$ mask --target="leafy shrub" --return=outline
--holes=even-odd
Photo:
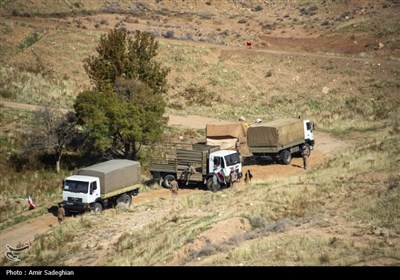
[[[25,39],[25,42],[20,45],[21,50],[22,49],[27,48],[31,46],[39,40],[40,33],[36,32],[35,32],[31,34]]]

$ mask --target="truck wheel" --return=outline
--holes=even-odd
[[[285,150],[283,152],[282,150],[281,156],[281,160],[283,164],[289,165],[291,162],[292,156],[290,152],[291,151]]]
[[[118,198],[116,202],[116,203],[118,207],[125,207],[129,208],[129,205],[130,207],[132,201],[132,197],[131,196],[127,194],[124,194],[119,197]]]
[[[139,193],[139,189],[135,189],[137,190],[134,190],[130,192],[130,196],[137,196]]]
[[[207,188],[211,191],[216,192],[220,190],[220,185],[217,180],[216,176],[215,176],[208,178],[206,184]]]
[[[167,175],[163,178],[162,185],[165,189],[166,188],[170,189],[171,187],[171,183],[174,179],[175,181],[175,179],[174,175],[169,174]]]
[[[95,213],[97,213],[101,212],[103,208],[101,203],[95,203],[94,210]]]
[[[309,158],[311,154],[311,146],[308,144],[306,144],[307,148],[309,152]]]

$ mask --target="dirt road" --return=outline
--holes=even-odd
[[[201,129],[205,129],[206,124],[209,123],[220,124],[225,123],[229,123],[228,121],[218,120],[211,118],[193,115],[186,116],[168,115],[169,119],[168,126],[174,126],[180,128]],[[0,105],[10,108],[20,109],[22,110],[35,111],[40,110],[44,106],[29,104],[19,103],[10,101],[2,100],[0,98]],[[67,109],[60,109],[64,112],[67,112]]]
[[[13,226],[1,232],[0,245],[0,254],[4,255],[7,244],[14,246],[28,241],[32,242],[36,235],[46,232],[58,223],[56,217],[50,213]],[[244,166],[244,172],[250,169],[253,176],[253,182],[270,178],[275,177],[300,174],[305,171],[302,168],[302,158],[293,158],[290,165],[282,167],[282,165],[270,164]],[[327,134],[315,131],[316,144],[309,160],[310,169],[322,162],[328,157],[339,151],[342,151],[347,147],[351,146],[351,143],[335,139]],[[216,120],[211,118],[199,116],[169,116],[169,125],[182,128],[195,129],[204,129],[206,123],[223,123],[227,121]],[[170,191],[166,189],[160,189],[149,192],[140,193],[133,199],[133,203],[137,205],[160,199],[169,199],[171,195]],[[38,110],[40,106],[5,101],[1,100],[2,104],[7,107],[28,110]],[[195,192],[200,192],[203,190],[183,189],[179,193],[180,196]],[[240,189],[245,187],[243,179],[236,187]]]
[[[3,256],[6,251],[6,244],[16,246],[21,243],[28,241],[32,242],[36,235],[46,232],[52,227],[57,225],[57,218],[50,213],[13,226],[1,232],[1,241],[0,252]],[[307,172],[302,169],[302,158],[293,158],[291,164],[287,166],[272,164],[244,166],[244,172],[249,168],[253,175],[253,182],[273,177],[301,174],[303,172]],[[343,147],[349,147],[351,143],[346,143],[333,138],[327,134],[315,132],[316,145],[312,153],[309,161],[310,169],[317,165],[340,149],[343,151]],[[133,200],[134,205],[138,205],[159,199],[167,199],[171,198],[171,194],[169,190],[165,189],[159,189],[152,191],[138,194]],[[179,117],[173,116],[169,119],[172,120],[171,125],[189,128],[199,128],[201,124],[207,123],[210,119],[197,116],[193,116],[194,121],[189,117]],[[180,196],[195,192],[201,192],[204,190],[192,189],[181,189],[178,196]],[[239,189],[245,187],[243,180],[236,185]]]

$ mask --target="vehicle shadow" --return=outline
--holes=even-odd
[[[251,157],[247,157],[243,158],[242,166],[261,165],[270,165],[276,163],[271,157],[266,156],[264,157],[257,157],[259,158]]]
[[[303,169],[303,167],[299,165],[295,164],[291,164],[291,166]]]
[[[52,215],[56,217],[58,216],[58,206],[55,205],[51,206],[51,207],[47,209],[48,213],[54,214]]]

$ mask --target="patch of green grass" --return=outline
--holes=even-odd
[[[29,47],[36,43],[38,41],[39,41],[41,33],[37,32],[33,32],[35,33],[30,34],[20,46],[21,49],[24,49]]]

